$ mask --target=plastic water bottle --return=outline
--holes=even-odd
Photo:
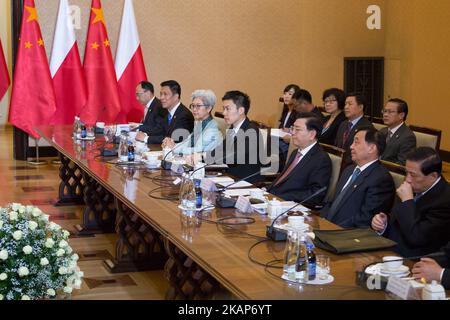
[[[73,130],[73,138],[75,138],[76,139],[80,129],[80,118],[76,116],[74,117]]]
[[[283,271],[284,277],[292,281],[296,281],[296,268],[297,258],[299,253],[298,238],[298,233],[294,231],[288,231],[288,240],[286,244],[285,250],[284,261]]]
[[[295,280],[300,283],[306,283],[308,280],[308,263],[307,244],[307,240],[305,235],[301,235],[298,240],[298,254],[296,263],[295,268]]]
[[[87,136],[87,130],[85,125],[82,125],[81,128],[81,138],[86,138]]]
[[[199,179],[195,179],[195,185],[196,203],[196,208],[200,209],[202,206],[202,191],[200,186],[201,182],[201,180]]]
[[[135,152],[134,147],[131,141],[129,141],[128,144],[128,161],[130,162],[134,162],[135,160]]]
[[[315,280],[316,276],[316,256],[313,249],[314,249],[314,245],[310,242],[308,242],[307,245],[308,274],[308,281],[310,281]]]

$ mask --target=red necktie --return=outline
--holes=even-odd
[[[347,140],[349,136],[350,132],[352,128],[352,122],[348,122],[348,127],[346,131],[344,132],[343,137],[343,143],[344,145]]]
[[[303,156],[301,152],[299,151],[298,151],[296,156],[290,165],[284,172],[276,181],[274,184],[275,187],[277,185],[286,178],[296,166],[299,162],[302,156]]]

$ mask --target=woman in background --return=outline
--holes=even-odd
[[[335,145],[335,140],[338,129],[342,121],[346,119],[343,109],[345,105],[345,94],[343,90],[335,88],[331,88],[324,91],[323,96],[323,101],[326,112],[330,114],[329,116],[325,117],[325,120],[323,128],[322,133],[319,138],[319,142],[331,145]]]

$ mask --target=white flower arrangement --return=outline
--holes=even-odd
[[[78,255],[74,253],[68,242],[69,233],[53,222],[49,222],[48,215],[43,214],[41,210],[33,206],[24,206],[17,203],[13,203],[4,208],[0,208],[0,300],[25,300],[47,298],[54,298],[58,292],[68,294],[72,293],[73,289],[80,289],[83,274],[77,265]]]

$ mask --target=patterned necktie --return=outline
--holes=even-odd
[[[391,139],[393,135],[392,131],[389,129],[388,130],[388,135],[387,133],[386,143],[388,143]]]
[[[172,116],[170,112],[168,114],[168,124],[170,125],[172,121]]]
[[[350,132],[352,128],[352,122],[348,122],[348,127],[344,133],[343,136],[343,143],[344,145],[347,140],[350,134]]]
[[[276,186],[288,176],[297,165],[301,159],[301,157],[304,155],[299,151],[298,150],[297,154],[294,159],[290,165],[280,177],[275,181],[274,186]]]

